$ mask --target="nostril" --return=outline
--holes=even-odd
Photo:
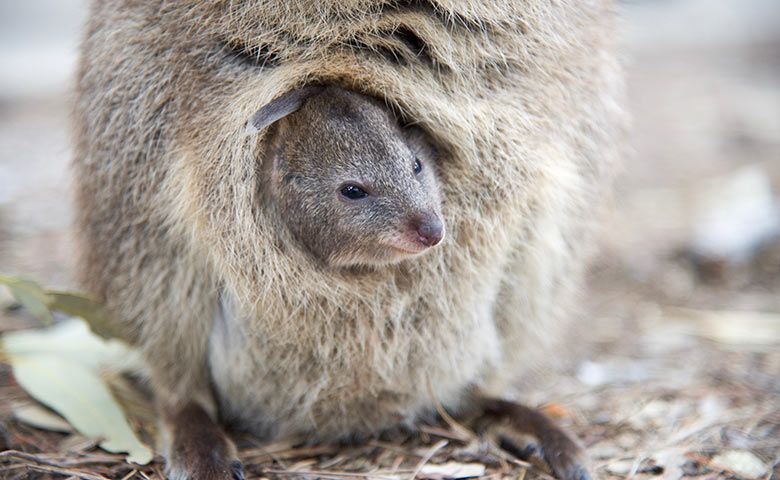
[[[418,234],[418,238],[420,242],[427,246],[433,246],[439,243],[443,237],[443,224],[436,216],[423,221],[418,224],[416,229]]]

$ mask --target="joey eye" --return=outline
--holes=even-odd
[[[341,187],[340,194],[344,197],[351,200],[355,200],[363,198],[369,194],[364,190],[356,185],[352,184],[348,184]]]
[[[416,157],[413,165],[415,175],[419,174],[421,172],[422,168],[422,166],[420,162]]]

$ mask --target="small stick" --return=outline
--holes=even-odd
[[[264,469],[263,473],[271,473],[281,475],[308,475],[339,479],[344,477],[355,478],[353,477],[361,478],[365,478],[395,480],[395,477],[385,476],[379,475],[374,472],[363,473],[345,472],[336,472],[312,470],[307,471],[301,470],[272,470]]]
[[[30,463],[25,463],[24,466],[32,470],[63,475],[67,475],[84,480],[111,480],[101,475],[95,475],[80,471],[66,468],[43,465],[38,465]]]
[[[432,458],[435,453],[444,447],[449,443],[447,440],[441,440],[434,445],[426,454],[420,461],[417,465],[413,473],[409,478],[409,480],[414,480],[428,461]]]
[[[475,433],[458,422],[446,411],[436,395],[435,394],[430,378],[426,378],[426,385],[430,396],[438,413],[442,418],[452,429],[455,434],[462,435],[463,438],[459,439],[465,443],[475,439],[476,437]]]
[[[100,455],[92,457],[81,458],[69,460],[62,460],[58,461],[53,458],[31,454],[15,450],[8,450],[0,453],[0,459],[7,458],[15,458],[34,462],[38,464],[59,467],[68,467],[98,463],[122,463],[121,456]]]
[[[138,472],[136,471],[138,470],[134,469],[131,471],[120,480],[128,480]]]

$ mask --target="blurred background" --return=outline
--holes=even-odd
[[[525,395],[538,405],[553,398],[567,408],[566,420],[587,444],[601,476],[665,475],[669,478],[716,474],[744,478],[777,478],[780,444],[780,200],[780,0],[639,0],[619,3],[622,42],[633,128],[630,141],[632,150],[617,181],[615,199],[601,234],[603,249],[593,265],[585,297],[590,338],[583,347],[587,356],[564,374],[545,376],[544,387]],[[68,164],[70,157],[68,111],[81,25],[88,2],[76,0],[0,1],[0,271],[28,276],[48,286],[74,287]],[[16,315],[0,316],[0,331],[22,321]]]

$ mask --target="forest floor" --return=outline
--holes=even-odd
[[[601,235],[601,250],[589,273],[580,316],[587,332],[571,348],[575,358],[566,368],[541,374],[518,398],[542,408],[573,432],[587,449],[596,478],[780,478],[780,236],[754,226],[776,220],[780,203],[780,42],[743,47],[693,49],[675,53],[644,48],[631,52],[627,66],[630,106],[635,119],[631,141],[634,150],[617,182],[615,198]],[[72,209],[68,189],[67,103],[49,100],[20,102],[0,100],[0,271],[32,277],[47,286],[73,287]],[[304,446],[288,443],[265,444],[239,436],[240,454],[249,478],[447,478],[442,463],[495,478],[549,478],[537,460],[515,461],[483,438],[445,424],[427,426],[407,436],[378,439],[365,444]],[[0,478],[162,478],[160,459],[145,468],[126,464],[122,456],[104,453],[78,434],[41,431],[13,418],[13,406],[30,401],[5,366],[0,366],[0,453]],[[0,312],[0,333],[35,325],[21,310]],[[150,415],[142,401],[135,420]]]

